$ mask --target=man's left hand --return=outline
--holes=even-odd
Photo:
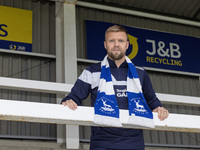
[[[163,107],[157,107],[157,108],[153,110],[153,112],[157,112],[158,114],[158,118],[162,121],[166,119],[169,115],[169,114],[168,110]]]

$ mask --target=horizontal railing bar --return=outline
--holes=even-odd
[[[187,145],[173,144],[165,144],[151,143],[145,143],[145,146],[152,147],[161,147],[176,148],[184,148],[199,149],[200,147],[200,145]],[[80,142],[83,143],[90,143],[90,139],[80,139]]]
[[[18,135],[0,135],[0,138],[11,139],[22,139],[37,140],[44,140],[53,141],[57,140],[57,137],[51,137],[37,136],[32,136]]]
[[[4,77],[0,77],[0,88],[6,89],[19,90],[28,91],[41,92],[48,93],[61,94],[65,94],[71,91],[72,86],[73,86],[72,84],[68,84],[53,82],[40,81],[32,80],[22,79],[10,78]]]
[[[0,120],[22,121],[23,122],[34,122],[45,123],[60,124],[77,125],[94,126],[98,126],[93,123],[94,111],[94,107],[88,107],[80,106],[74,111],[62,105],[58,104],[41,103],[20,101],[6,100],[0,99]],[[160,121],[158,118],[157,113],[153,113],[154,117],[155,129],[150,129],[153,130],[171,131],[184,132],[191,132],[200,133],[200,116],[190,115],[176,114],[170,113],[169,117],[165,121]],[[123,124],[123,128],[133,128],[148,129],[150,128],[141,127],[127,124],[128,116],[128,110],[120,110],[120,120]]]
[[[73,85],[71,84],[60,83],[54,82],[39,81],[33,80],[21,79],[2,77],[0,77],[0,88],[6,89],[19,90],[27,91],[40,92],[48,93],[61,94],[66,94],[70,92]],[[200,97],[188,96],[176,95],[172,94],[156,93],[157,97],[159,98],[162,103],[172,104],[183,105],[187,105],[196,106],[200,105]]]
[[[28,52],[22,51],[18,51],[14,50],[16,51],[5,49],[0,49],[0,53],[12,54],[19,55],[29,56],[38,57],[47,58],[51,59],[55,59],[56,57],[56,55],[48,54],[40,53]]]
[[[169,94],[160,93],[156,93],[156,94],[158,98],[162,103],[169,104],[185,105],[190,106],[199,106],[200,104],[200,97],[188,96],[179,95]]]
[[[145,143],[145,146],[152,147],[160,147],[164,148],[162,147],[173,148],[185,148],[196,149],[200,149],[200,145],[187,145],[173,144],[161,144],[149,143]]]

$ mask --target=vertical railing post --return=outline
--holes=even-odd
[[[56,2],[56,68],[57,82],[63,82],[71,84],[74,84],[77,78],[77,63],[76,36],[75,7],[76,0],[65,0],[65,2]],[[78,149],[79,147],[79,126],[77,125],[67,125],[66,128],[66,148],[69,149]],[[57,141],[60,143],[64,142],[65,135],[64,137],[63,133],[65,131],[62,126],[58,126],[57,133]],[[57,96],[57,101],[60,101],[62,96],[58,95],[60,96]]]

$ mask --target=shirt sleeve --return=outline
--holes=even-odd
[[[82,104],[82,100],[86,99],[91,91],[91,74],[88,70],[84,70],[75,83],[72,89],[71,88],[71,92],[61,101],[61,103],[71,99],[77,103],[77,105],[81,105]]]
[[[146,71],[144,69],[144,75],[142,88],[144,96],[150,109],[153,110],[158,107],[160,106],[160,107],[162,106],[160,101],[157,97],[154,90],[150,79]]]

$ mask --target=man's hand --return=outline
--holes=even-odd
[[[67,105],[70,109],[74,110],[77,109],[77,104],[72,100],[68,100],[64,102],[62,102],[62,105],[66,106]]]
[[[168,110],[163,107],[157,107],[157,108],[153,110],[153,112],[157,112],[158,114],[158,118],[162,121],[166,119],[167,118],[169,114]]]

